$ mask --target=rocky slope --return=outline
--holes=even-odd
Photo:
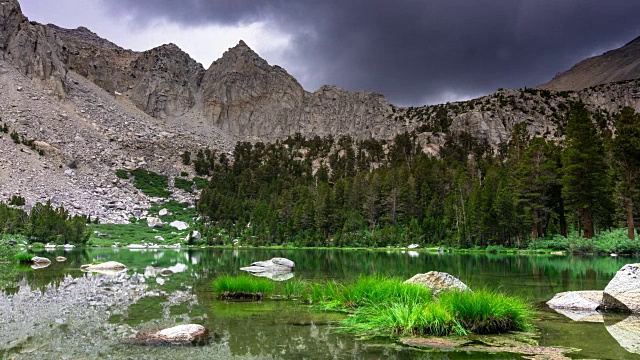
[[[269,64],[241,41],[206,69],[172,43],[142,52],[124,49],[85,28],[68,29],[31,22],[23,15],[17,0],[0,0],[0,125],[5,123],[24,138],[36,141],[36,150],[12,141],[8,135],[0,134],[0,201],[19,193],[31,204],[52,198],[55,205],[63,204],[75,212],[113,222],[125,222],[131,216],[142,217],[150,201],[127,181],[115,177],[115,169],[143,167],[173,177],[191,169],[181,164],[180,155],[186,150],[193,152],[206,147],[229,153],[238,140],[271,141],[299,133],[306,136],[351,135],[357,139],[390,139],[400,132],[415,130],[425,152],[436,155],[448,134],[467,134],[495,148],[508,141],[515,124],[524,123],[531,134],[551,138],[561,137],[565,111],[571,101],[582,100],[597,114],[600,126],[610,126],[611,117],[625,105],[640,110],[640,81],[631,81],[606,84],[575,91],[557,91],[537,89],[503,90],[474,100],[438,105],[406,108],[393,106],[381,94],[347,91],[331,86],[324,86],[314,92],[308,92],[284,69]],[[618,51],[634,59],[640,41],[634,41]],[[631,66],[622,60],[610,66],[624,69],[626,76],[635,76]],[[194,195],[174,191],[176,199],[193,201]]]
[[[565,72],[557,74],[552,80],[539,86],[539,88],[553,90],[572,90],[577,91],[585,88],[607,83],[640,78],[640,36],[622,47],[614,50],[609,51],[601,55],[588,58],[580,62]]]

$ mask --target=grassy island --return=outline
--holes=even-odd
[[[362,277],[346,283],[333,281],[315,282],[299,280],[292,280],[277,284],[267,279],[244,275],[237,277],[224,276],[214,280],[213,287],[223,298],[230,293],[256,294],[254,298],[261,298],[269,296],[276,298],[299,299],[311,305],[325,310],[345,312],[349,315],[341,322],[341,329],[361,335],[401,336],[491,334],[513,331],[526,331],[532,328],[533,309],[527,302],[519,298],[488,290],[460,292],[454,291],[441,293],[436,299],[429,289],[420,285],[406,284],[398,278]]]

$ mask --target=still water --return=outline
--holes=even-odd
[[[255,261],[284,256],[296,262],[295,279],[351,279],[363,274],[379,274],[409,278],[415,274],[434,270],[447,272],[459,278],[473,289],[490,288],[525,297],[538,305],[536,338],[541,346],[560,346],[582,349],[568,355],[572,358],[640,359],[640,340],[633,334],[634,326],[626,327],[623,334],[614,326],[625,317],[605,318],[604,322],[575,322],[546,308],[542,303],[558,292],[573,290],[603,289],[619,268],[638,259],[626,258],[532,255],[461,254],[416,252],[351,250],[347,251],[331,250],[206,249],[200,250],[174,249],[160,250],[79,249],[65,252],[61,250],[37,254],[52,259],[60,255],[68,257],[66,262],[56,262],[44,269],[0,265],[0,357],[6,359],[206,359],[523,359],[517,354],[477,354],[461,352],[433,352],[399,345],[391,339],[361,339],[336,331],[335,323],[343,315],[315,311],[291,301],[267,301],[259,303],[226,303],[216,299],[209,283],[220,274],[241,274],[238,269]],[[200,323],[216,334],[209,344],[201,347],[146,347],[128,344],[125,339],[136,331],[174,326],[182,323]],[[119,275],[89,275],[80,271],[80,265],[95,261],[118,261],[128,266],[127,272]],[[162,277],[159,273],[162,268],[172,269],[172,275]]]

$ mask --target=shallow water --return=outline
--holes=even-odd
[[[629,258],[553,256],[546,255],[438,254],[412,251],[316,250],[219,249],[194,250],[148,250],[80,249],[66,252],[59,250],[38,254],[51,258],[62,254],[69,259],[63,263],[54,263],[47,268],[35,270],[28,267],[0,267],[0,316],[0,354],[2,358],[79,359],[91,358],[118,359],[208,358],[235,359],[414,359],[522,359],[518,354],[476,354],[460,352],[430,352],[399,345],[389,339],[360,340],[336,331],[335,323],[342,315],[311,311],[306,306],[287,301],[267,301],[260,303],[226,303],[215,299],[210,286],[211,280],[222,274],[240,274],[239,268],[252,262],[278,256],[290,258],[296,262],[295,278],[304,279],[348,279],[363,274],[381,274],[409,278],[415,274],[435,270],[451,273],[473,288],[488,288],[526,297],[535,303],[542,303],[558,292],[572,290],[603,289],[619,268],[638,259]],[[640,340],[633,332],[639,322],[617,317],[606,317],[603,323],[575,322],[540,305],[536,326],[538,330],[536,338],[542,346],[561,346],[583,349],[568,356],[575,358],[630,359],[639,358]],[[215,333],[210,343],[201,347],[145,347],[127,344],[123,339],[138,330],[167,327],[190,322],[201,323]],[[81,264],[110,260],[121,262],[128,266],[127,272],[118,276],[85,274],[79,270]],[[175,273],[165,277],[158,274],[161,268],[171,268]]]

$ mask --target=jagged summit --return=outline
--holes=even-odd
[[[552,80],[547,83],[540,85],[538,88],[554,90],[578,90],[597,85],[613,82],[640,78],[640,37],[635,38],[620,48],[605,52],[604,54],[586,59],[580,62],[567,71],[557,74]]]

